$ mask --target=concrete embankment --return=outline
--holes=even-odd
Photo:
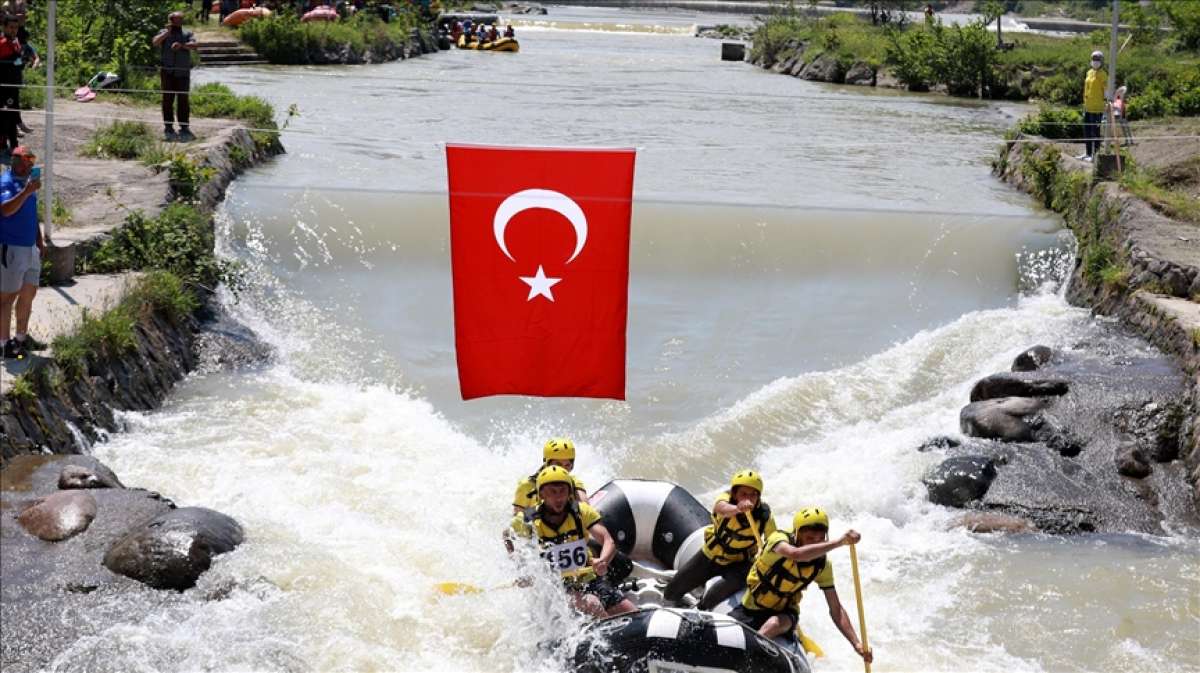
[[[0,377],[0,465],[16,455],[27,453],[78,453],[104,434],[120,429],[114,411],[149,410],[158,407],[176,382],[196,365],[195,344],[203,316],[212,314],[204,307],[199,313],[181,318],[158,310],[138,310],[130,342],[120,349],[99,349],[87,354],[85,371],[66,372],[51,349],[20,361],[4,360]],[[89,259],[106,239],[123,226],[129,213],[139,210],[147,219],[157,216],[174,197],[167,176],[135,161],[76,158],[94,130],[114,119],[143,120],[157,128],[157,110],[95,104],[67,104],[61,109],[56,140],[58,192],[71,220],[52,234],[55,245],[76,247],[76,269],[86,268]],[[200,142],[173,147],[186,151],[194,165],[212,173],[192,198],[192,206],[211,221],[212,214],[236,174],[284,150],[278,142],[258,143],[242,121],[199,119],[192,121]],[[29,334],[50,345],[56,337],[74,334],[86,314],[94,318],[120,304],[138,286],[139,272],[81,275],[65,285],[40,289],[32,314]]]
[[[1077,261],[1067,296],[1074,304],[1091,307],[1098,314],[1117,317],[1124,325],[1177,360],[1191,379],[1183,430],[1187,445],[1181,450],[1194,500],[1200,502],[1200,302],[1200,233],[1194,224],[1170,219],[1114,182],[1093,180],[1093,164],[1070,158],[1075,148],[1020,136],[1005,145],[993,165],[997,176],[1041,199],[1046,206],[1062,214],[1078,240]],[[1151,156],[1166,153],[1152,141],[1141,141],[1135,151]]]

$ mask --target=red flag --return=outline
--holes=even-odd
[[[447,145],[456,348],[461,394],[464,399],[500,394],[591,397],[624,399],[629,240],[635,152],[631,149],[607,150],[513,148]]]

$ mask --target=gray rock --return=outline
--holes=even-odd
[[[54,542],[67,539],[87,529],[97,515],[97,503],[91,495],[83,492],[67,491],[54,493],[31,503],[21,511],[17,518],[22,527],[31,534],[43,540]]]
[[[823,53],[807,65],[800,74],[801,78],[806,80],[836,83],[844,83],[845,70],[841,63],[831,54]]]
[[[1018,372],[1019,373],[999,373],[980,379],[970,391],[970,401],[975,402],[1005,397],[1040,397],[1065,395],[1069,389],[1069,383],[1063,378],[1032,375]]]
[[[1189,280],[1185,274],[1176,267],[1171,267],[1162,277],[1162,281],[1172,296],[1183,297],[1187,297],[1189,288]]]
[[[932,470],[923,480],[927,488],[929,500],[937,504],[953,507],[962,507],[983,497],[997,474],[994,461],[986,456],[967,455],[948,458]]]
[[[942,435],[930,438],[921,444],[917,450],[920,452],[927,452],[933,450],[944,450],[956,448],[962,445],[961,441],[952,437]]]
[[[960,413],[960,428],[963,433],[969,436],[1013,442],[1029,442],[1035,439],[1035,429],[1025,418],[1043,410],[1049,403],[1044,398],[1007,397],[973,402],[962,409]]]
[[[950,528],[961,527],[975,533],[1031,533],[1037,530],[1031,521],[1022,517],[999,512],[983,511],[965,513],[951,523]]]
[[[58,488],[62,490],[102,488],[125,488],[113,472],[103,465],[98,465],[97,469],[91,469],[77,465],[68,465],[63,467],[60,473],[58,484]]]
[[[242,527],[231,517],[209,509],[192,507],[176,509],[161,515],[129,533],[110,548],[103,561],[105,566],[114,572],[137,580],[154,588],[184,590],[194,586],[198,577],[210,567],[214,557],[232,550],[244,540]]]
[[[886,88],[903,89],[907,87],[898,79],[894,75],[890,70],[882,69],[876,72],[875,86]]]
[[[1124,476],[1139,479],[1149,476],[1152,470],[1143,453],[1137,446],[1131,443],[1120,446],[1115,459],[1118,473]]]
[[[846,84],[874,86],[876,78],[876,69],[865,62],[859,61],[852,65],[845,75],[843,80]]]
[[[1189,286],[1188,293],[1188,297],[1195,298],[1200,295],[1200,273],[1198,273],[1193,279]]]
[[[1022,372],[1035,371],[1051,361],[1054,353],[1052,349],[1043,345],[1035,345],[1018,355],[1014,360],[1011,369],[1014,372]]]

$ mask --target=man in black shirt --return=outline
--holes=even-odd
[[[160,49],[160,75],[162,94],[162,112],[164,124],[164,138],[169,141],[176,140],[188,142],[196,138],[189,130],[190,112],[190,73],[192,66],[191,52],[198,47],[194,34],[183,29],[183,15],[180,11],[169,14],[168,25],[153,38],[152,44]],[[181,129],[176,137],[173,125],[177,117]]]

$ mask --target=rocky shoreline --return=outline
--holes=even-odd
[[[932,502],[971,510],[959,523],[977,530],[1038,530],[1058,533],[1134,531],[1155,534],[1200,530],[1200,306],[1200,252],[1193,226],[1167,218],[1114,183],[1094,179],[1092,165],[1069,158],[1070,148],[1018,135],[1004,146],[993,166],[996,176],[1038,197],[1063,216],[1078,240],[1076,263],[1068,285],[1067,300],[1117,320],[1100,340],[1063,352],[1036,345],[1016,359],[1011,372],[979,380],[960,416],[962,438],[934,437],[921,448],[943,450],[949,455],[924,480]]]

